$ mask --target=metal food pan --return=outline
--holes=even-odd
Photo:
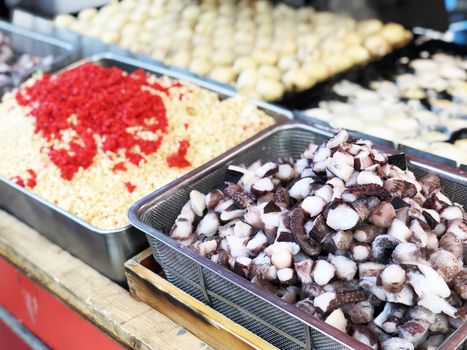
[[[91,266],[113,280],[124,283],[125,279],[124,270],[124,262],[142,250],[147,244],[147,240],[130,225],[115,229],[99,229],[31,192],[15,184],[7,178],[0,176],[0,208],[5,209],[41,233],[49,239],[78,257]],[[222,91],[205,83],[162,68],[140,63],[133,59],[121,57],[109,53],[91,57],[87,60],[102,66],[115,66],[129,72],[139,69],[143,69],[158,76],[165,75],[174,79],[187,81],[215,92],[223,98],[237,95],[229,91]],[[264,103],[258,103],[260,108],[277,121],[292,119],[292,113]],[[66,69],[74,67],[84,62],[79,61]]]
[[[315,127],[295,122],[290,122],[273,126],[235,148],[135,203],[129,211],[130,222],[145,233],[153,249],[154,257],[162,267],[169,281],[186,292],[212,307],[264,339],[281,349],[316,349],[320,350],[343,349],[370,349],[370,348],[323,322],[305,313],[293,305],[288,304],[276,296],[254,285],[246,279],[179,244],[167,236],[183,205],[188,201],[190,191],[194,189],[206,193],[224,182],[226,170],[229,164],[250,164],[259,159],[263,161],[276,161],[279,157],[287,155],[298,158],[309,143],[320,143],[330,138],[332,133]],[[451,169],[435,163],[429,163],[415,157],[410,157],[409,166],[419,177],[427,172],[434,172],[440,176],[447,195],[455,201],[467,204],[467,179],[464,173],[457,169]],[[448,339],[442,349],[454,349],[462,343],[467,336],[467,323]]]
[[[62,41],[45,36],[32,31],[21,28],[4,21],[0,21],[0,32],[8,37],[15,53],[22,54],[28,54],[44,58],[50,56],[51,59],[40,63],[32,67],[30,70],[26,71],[21,80],[16,83],[19,84],[31,76],[36,71],[41,70],[45,72],[56,71],[72,63],[73,59],[73,46]]]

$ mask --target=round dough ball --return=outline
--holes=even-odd
[[[75,17],[74,17],[70,15],[67,14],[63,15],[59,15],[54,19],[54,23],[58,26],[68,28],[76,21]]]
[[[87,30],[87,35],[88,35],[92,37],[100,38],[102,34],[102,30],[103,31],[101,27],[97,27],[93,26]]]
[[[110,2],[101,8],[100,8],[99,12],[109,14],[115,14],[120,11],[120,5],[118,1],[110,1]]]
[[[225,51],[232,52],[235,45],[236,44],[232,41],[228,40],[222,40],[217,39],[216,41],[215,39],[212,43],[215,49],[215,51]]]
[[[256,67],[256,63],[251,57],[247,56],[241,56],[236,59],[233,64],[233,70],[238,74],[243,71],[247,69],[255,69]]]
[[[201,12],[200,8],[196,5],[193,4],[186,7],[185,8],[182,12],[182,18],[190,22],[195,22],[198,18]]]
[[[269,64],[273,65],[277,62],[278,58],[278,56],[276,52],[272,50],[268,49],[258,49],[253,52],[253,57],[255,61],[259,64]]]
[[[296,91],[301,91],[306,89],[312,86],[316,82],[302,69],[296,68],[285,72],[282,78],[282,81],[287,91],[291,90]]]
[[[230,4],[225,3],[221,2],[220,6],[218,8],[219,15],[220,14],[224,16],[231,16],[234,12],[235,14],[236,10],[235,7]]]
[[[233,54],[229,51],[221,51],[217,50],[212,53],[211,58],[212,63],[217,66],[228,66],[232,64],[234,59],[234,58]]]
[[[257,36],[255,43],[256,50],[263,50],[267,51],[272,45],[272,41],[270,37],[264,36]]]
[[[292,55],[285,55],[280,58],[277,65],[281,70],[285,71],[290,70],[296,68],[298,68],[300,65],[296,57]]]
[[[88,24],[83,22],[75,21],[75,22],[71,24],[70,29],[75,32],[84,34],[87,32],[88,28]]]
[[[149,17],[152,18],[159,18],[163,16],[164,14],[164,9],[162,5],[154,3],[150,8],[148,12]]]
[[[234,23],[234,19],[233,17],[221,16],[215,20],[215,26],[219,29],[223,28],[224,27],[233,27]]]
[[[331,53],[339,53],[343,52],[345,48],[345,44],[341,41],[337,41],[333,38],[329,38],[331,39],[324,40],[321,45],[321,49],[324,51]]]
[[[359,45],[353,45],[348,47],[345,51],[344,55],[346,55],[352,60],[354,64],[359,64],[367,62],[370,58],[370,55],[367,49]]]
[[[119,40],[120,39],[118,33],[109,31],[105,31],[101,36],[100,38],[104,43],[109,44],[116,44]]]
[[[173,42],[173,39],[171,38],[173,34],[177,29],[178,27],[174,22],[170,21],[165,23],[159,27],[158,33],[157,33],[159,37],[167,37],[171,39]]]
[[[234,47],[234,51],[235,55],[239,57],[244,56],[252,56],[253,50],[253,45],[243,44],[241,45],[237,45]]]
[[[266,16],[271,17],[272,5],[269,1],[263,0],[259,0],[261,1],[255,1],[254,4],[255,10],[257,14],[262,14],[262,16]]]
[[[153,40],[155,36],[154,32],[145,30],[141,32],[138,38],[139,41],[144,44],[150,44]]]
[[[307,6],[303,7],[300,7],[297,11],[296,9],[295,13],[297,17],[300,21],[308,21],[314,16],[316,12],[313,7]]]
[[[334,54],[327,56],[323,57],[323,61],[326,65],[330,72],[334,74],[344,71],[348,69],[353,66],[353,60],[352,62],[351,58],[341,54]]]
[[[328,69],[325,64],[319,61],[309,61],[304,63],[302,69],[313,79],[317,81],[321,81],[327,79],[330,75],[330,73]]]
[[[323,11],[321,12],[317,12],[314,17],[314,22],[316,26],[319,26],[332,25],[336,20],[337,15],[331,12]]]
[[[122,35],[124,36],[133,37],[133,40],[139,36],[139,33],[144,29],[138,24],[134,23],[130,23],[126,25],[125,25],[122,30]]]
[[[466,153],[467,151],[467,139],[461,139],[456,141],[455,142],[455,146],[459,148],[459,149],[463,149]]]
[[[195,29],[195,33],[208,35],[211,34],[214,29],[214,26],[210,23],[209,23],[200,22],[196,24]]]
[[[350,46],[357,45],[361,45],[362,43],[362,38],[354,31],[349,31],[351,32],[347,32],[342,38],[342,40],[346,45]]]
[[[376,35],[371,35],[367,37],[364,41],[364,45],[367,50],[374,56],[383,56],[391,51],[391,47],[387,41],[380,35],[374,34]]]
[[[357,21],[356,28],[357,33],[363,37],[366,37],[374,34],[378,32],[383,28],[383,24],[380,20],[376,19],[367,19],[369,20],[365,20],[358,22]]]
[[[251,20],[253,16],[253,12],[251,8],[247,8],[243,7],[240,6],[241,9],[237,11],[237,21],[242,20]]]
[[[235,29],[233,26],[229,25],[224,25],[226,26],[219,27],[215,27],[215,29],[212,34],[212,37],[218,40],[229,41],[233,41],[232,38],[233,37],[235,33]]]
[[[93,26],[97,26],[106,27],[111,20],[112,16],[100,13],[96,13],[98,14],[92,18],[91,25]],[[86,22],[77,21],[89,26],[90,24]]]
[[[96,15],[98,11],[94,8],[88,8],[81,10],[78,15],[78,20],[85,22],[91,22],[92,20]]]
[[[258,68],[258,74],[260,78],[265,78],[269,80],[271,80],[280,81],[281,77],[281,73],[279,69],[276,66],[272,65],[263,65]]]
[[[278,80],[266,78],[260,78],[256,86],[256,90],[263,100],[270,101],[277,101],[283,96],[284,92],[284,87]]]
[[[231,67],[214,67],[209,74],[209,77],[220,82],[228,84],[233,84],[236,76],[235,73]]]
[[[203,35],[194,35],[192,39],[192,43],[194,47],[202,47],[211,46],[211,40],[209,36]]]
[[[152,18],[150,18],[146,20],[143,25],[144,29],[149,31],[153,31],[155,32],[160,24],[160,21],[156,19]]]
[[[155,59],[155,60],[164,61],[166,57],[167,53],[167,52],[165,49],[157,48],[153,50],[151,54],[151,57]]]
[[[200,75],[207,75],[210,71],[212,67],[212,66],[209,60],[205,58],[194,58],[190,63],[188,70]]]
[[[126,11],[132,10],[137,7],[138,3],[138,1],[136,0],[122,0],[120,3],[120,9]]]
[[[135,23],[143,24],[148,17],[148,13],[146,11],[140,10],[136,10],[132,12],[130,16],[130,21],[134,22]]]
[[[133,40],[133,41],[128,47],[129,50],[134,53],[139,53],[144,52],[147,47],[147,46],[139,42]]]
[[[255,69],[247,69],[243,71],[239,74],[239,75],[236,82],[236,86],[240,89],[253,88],[256,86],[258,79],[258,71]]]
[[[297,46],[296,42],[289,40],[285,41],[275,40],[272,46],[272,48],[282,56],[283,55],[294,54],[297,50]]]
[[[248,43],[248,44],[256,42],[255,41],[255,39],[254,35],[243,30],[240,30],[236,32],[234,36],[234,41],[239,44]]]
[[[271,37],[274,31],[273,25],[265,24],[262,25],[257,28],[257,29],[256,33],[260,36],[264,36]]]
[[[168,58],[167,62],[172,65],[183,68],[187,68],[190,63],[191,57],[190,53],[186,51],[181,51]]]
[[[397,23],[387,23],[383,28],[381,32],[383,38],[393,46],[401,46],[407,42],[410,38],[410,33],[401,25]]]
[[[215,10],[216,9],[210,8],[212,9],[203,9],[198,19],[198,23],[211,23],[211,24],[216,20],[217,14]]]
[[[212,47],[208,46],[198,46],[197,48],[196,46],[192,52],[194,58],[209,58],[211,55],[213,51]]]
[[[449,143],[445,142],[433,142],[430,146],[429,151],[437,155],[451,159],[455,160],[458,163],[463,164],[467,164],[467,158],[466,154],[464,150]]]
[[[139,12],[143,12],[147,14],[147,16],[149,16],[150,4],[146,1],[142,1],[140,0],[138,3],[138,5],[135,10],[135,11]]]
[[[448,137],[446,134],[438,131],[426,131],[419,134],[419,137],[426,141],[430,142],[437,141],[445,141]]]
[[[297,26],[296,31],[297,31],[299,35],[305,35],[309,33],[313,32],[313,28],[312,24],[308,23],[301,23]]]
[[[108,22],[106,26],[106,29],[112,31],[119,31],[126,25],[128,18],[127,14],[119,13],[115,15],[114,16],[112,20],[113,21]]]
[[[155,48],[167,50],[171,47],[172,43],[172,42],[171,38],[162,36],[158,37],[156,37],[153,42],[153,45]]]
[[[186,27],[182,27],[177,30],[177,31],[173,36],[175,40],[185,41],[189,41],[192,39],[193,33],[191,29],[191,28]]]
[[[246,33],[246,35],[254,37],[256,34],[256,26],[253,21],[242,20],[235,23],[236,33],[240,32],[241,33]]]

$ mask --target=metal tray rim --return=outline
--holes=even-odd
[[[59,47],[63,49],[68,51],[68,54],[74,51],[74,46],[71,44],[61,40],[51,37],[17,26],[5,21],[0,20],[0,31],[2,30],[21,35],[37,41],[38,41],[54,46]]]
[[[371,349],[369,347],[350,336],[321,321],[307,314],[293,305],[288,304],[275,295],[267,293],[247,280],[239,276],[232,271],[221,266],[185,247],[179,245],[167,235],[141,221],[138,216],[160,196],[170,190],[177,189],[198,178],[211,169],[233,157],[259,140],[277,132],[293,128],[300,128],[310,130],[323,135],[332,135],[333,133],[299,121],[289,121],[279,123],[268,128],[256,135],[255,140],[251,139],[195,169],[169,184],[140,199],[130,207],[128,214],[129,222],[143,232],[157,240],[166,244],[179,253],[209,270],[235,283],[245,290],[254,294],[263,300],[279,308],[291,316],[302,321],[326,334],[334,340],[345,346],[350,346],[357,349]],[[425,165],[460,179],[466,179],[464,171],[433,162],[427,162],[420,158],[409,155],[409,159],[412,163]],[[443,342],[441,349],[446,347],[453,336],[467,337],[467,322]],[[381,148],[390,149],[385,147]]]

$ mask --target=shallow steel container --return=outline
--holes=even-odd
[[[145,237],[137,232],[135,228],[130,225],[112,230],[99,229],[29,191],[15,184],[8,179],[0,176],[0,208],[5,209],[41,233],[53,242],[69,251],[106,276],[123,284],[125,280],[124,269],[124,262],[142,250],[147,244]],[[122,57],[108,53],[94,56],[86,60],[102,66],[115,66],[129,72],[139,69],[143,69],[158,76],[165,75],[174,79],[187,81],[217,93],[221,98],[234,97],[238,94],[214,87],[207,83],[166,69],[145,64],[129,58]],[[277,121],[292,119],[292,113],[265,103],[257,102],[258,106]],[[85,60],[72,64],[67,69],[77,66]]]

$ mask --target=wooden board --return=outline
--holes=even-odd
[[[74,257],[7,213],[0,210],[0,256],[23,273],[34,282],[36,282],[90,322],[128,348],[135,348],[144,350],[153,349],[195,350],[200,349],[206,350],[209,346],[198,338],[168,318],[147,305],[132,298],[126,290],[105,277],[78,259]]]
[[[197,336],[216,349],[230,349],[234,350],[245,349],[276,349],[272,345],[252,333],[170,283],[158,274],[163,273],[152,257],[151,248],[149,248],[124,264],[130,292],[134,297],[150,305]]]

